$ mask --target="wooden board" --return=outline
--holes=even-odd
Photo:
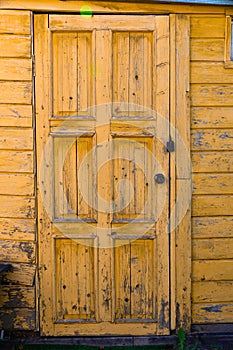
[[[1,10],[1,12],[0,33],[13,34],[22,34],[27,35],[25,34],[30,34],[30,29],[31,15],[30,11],[22,11],[20,8],[20,11],[8,10]]]
[[[33,287],[5,286],[1,286],[1,292],[0,307],[3,308],[29,308],[33,309],[34,308],[35,300],[35,288]]]
[[[233,192],[233,174],[216,174],[213,173],[209,174],[194,174],[193,177],[193,194],[232,194]]]
[[[0,126],[3,127],[32,127],[32,106],[30,105],[17,105],[4,104],[0,105]]]
[[[0,193],[3,195],[20,195],[33,196],[34,194],[34,175],[16,174],[0,174]],[[14,186],[11,185],[14,184]]]
[[[0,80],[12,80],[31,81],[32,79],[32,61],[29,59],[25,59],[5,58],[0,58],[0,64],[1,68],[0,75]]]
[[[197,260],[193,261],[192,266],[192,280],[197,282],[200,281],[232,281],[233,279],[233,272],[232,265],[233,261],[231,259],[227,260]],[[229,293],[228,287],[227,290],[230,296],[233,293]],[[198,284],[197,287],[198,289]]]
[[[225,151],[223,152],[193,152],[192,155],[192,168],[193,172],[215,172],[213,173],[229,172],[233,170],[233,152],[231,151]]]
[[[190,37],[193,38],[224,38],[225,34],[225,17],[223,16],[197,16],[193,15],[195,16],[190,16]]]
[[[192,108],[191,109],[191,123],[192,123],[191,127],[194,129],[199,129],[210,128],[217,129],[222,128],[220,129],[227,128],[233,128],[233,123],[232,116],[233,108],[231,107],[194,107]]]
[[[191,45],[190,49],[191,61],[211,61],[222,62],[224,57],[224,53],[225,43],[224,39],[196,39],[196,38],[191,40]]]
[[[206,281],[204,282],[194,282],[192,285],[192,299],[194,303],[198,303],[207,302],[211,303],[222,302],[232,302],[233,281],[223,281],[219,282],[213,281]]]
[[[0,103],[24,104],[28,104],[29,106],[32,102],[32,83],[30,82],[15,82],[17,81],[12,82],[0,81]]]
[[[221,323],[230,323],[232,322],[233,312],[233,303],[232,303],[226,302],[228,303],[212,303],[214,304],[207,303],[193,304],[192,309],[192,319],[193,323],[199,324],[200,323],[212,323],[216,324]]]
[[[218,130],[210,129],[200,129],[196,130],[192,130],[191,133],[192,150],[198,151],[201,150],[207,151],[208,150],[214,151],[217,150],[232,150],[233,148],[233,129],[216,129]]]
[[[34,218],[35,216],[35,200],[33,197],[9,196],[0,195],[0,217],[5,218],[3,217],[12,218]]]
[[[31,242],[18,241],[4,240],[5,241],[1,241],[1,246],[2,250],[1,259],[3,261],[11,262],[16,263],[14,262],[31,263],[35,263],[35,244]]]
[[[192,220],[192,235],[194,239],[197,238],[220,238],[229,237],[233,238],[233,233],[232,229],[233,221],[233,217],[231,216],[222,216],[218,217],[194,217]]]
[[[1,128],[0,141],[0,149],[9,150],[32,150],[33,148],[33,130],[31,129],[19,129],[3,128],[2,130]]]
[[[36,266],[32,264],[22,263],[11,263],[11,267],[10,271],[4,273],[2,276],[1,280],[3,285],[6,284],[8,285],[29,286],[33,287],[35,285],[36,271]]]
[[[17,35],[13,35],[1,34],[0,37],[0,47],[1,57],[23,58],[30,58],[31,56],[31,37],[27,36]]]
[[[220,106],[218,107],[227,106],[232,106],[232,99],[233,89],[231,84],[212,84],[206,85],[192,84],[191,87],[191,105],[194,106]]]
[[[2,150],[0,150],[0,171],[5,172],[15,172],[19,173],[23,172],[28,173],[33,173],[33,166],[34,162],[33,153],[32,151]]]
[[[233,239],[231,238],[225,238],[219,239],[221,238],[217,238],[213,239],[194,239],[193,242],[193,259],[201,259],[205,260],[212,259],[232,259],[233,257]]]
[[[195,216],[207,216],[228,215],[232,215],[233,199],[231,195],[195,195],[197,196],[193,196],[192,203],[192,215]]]
[[[1,312],[1,316],[0,325],[1,329],[12,331],[13,330],[35,330],[36,324],[36,319],[35,310],[31,309],[24,309],[15,308],[11,309],[2,309]]]
[[[231,84],[233,77],[233,69],[227,69],[225,68],[225,64],[222,62],[208,62],[202,61],[204,62],[191,62],[190,70],[191,72],[191,80],[192,84],[196,83],[197,84],[217,84],[215,83],[224,84]]]

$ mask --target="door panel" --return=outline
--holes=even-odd
[[[88,19],[75,15],[35,15],[35,27],[37,142],[38,184],[38,215],[40,282],[41,334],[46,335],[124,335],[169,334],[169,254],[167,226],[168,222],[168,153],[165,146],[169,136],[168,120],[169,116],[169,22],[168,16],[94,16]],[[159,185],[154,182],[154,175],[161,172],[165,175],[166,181]]]

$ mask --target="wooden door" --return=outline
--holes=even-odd
[[[168,153],[165,146],[169,136],[169,16],[104,16],[98,15],[87,18],[77,15],[35,15],[35,16],[36,113],[38,192],[39,277],[40,281],[40,326],[42,335],[140,335],[169,333],[169,271],[168,212]],[[159,173],[164,174],[156,181],[155,175]]]

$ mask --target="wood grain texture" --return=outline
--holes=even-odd
[[[233,92],[232,85],[230,84],[224,84],[226,85],[219,84],[201,85],[197,84],[193,84],[192,86],[191,84],[191,105],[194,106],[220,106],[218,107],[227,106],[232,106],[232,98]]]
[[[225,68],[225,64],[222,62],[208,62],[202,61],[204,62],[191,62],[190,68],[191,76],[191,80],[192,84],[218,84],[231,84],[233,77],[233,69],[227,69]]]
[[[190,53],[191,57],[191,61],[209,61],[222,62],[224,58],[224,53],[225,43],[224,39],[196,39],[196,38],[191,40]]]
[[[201,129],[197,130],[192,130],[191,133],[192,150],[198,151],[201,150],[205,151],[212,150],[210,151],[223,150],[232,150],[233,146],[233,129],[215,129],[217,130],[211,129]]]
[[[5,58],[0,58],[0,64],[1,68],[0,75],[0,80],[8,80],[31,81],[32,79],[32,61],[29,59],[25,59]]]
[[[28,173],[33,173],[33,167],[34,161],[33,152],[31,151],[22,151],[4,150],[0,150],[0,171],[5,172],[15,172],[19,173],[23,172]]]
[[[32,82],[20,82],[16,81],[12,82],[0,81],[0,103],[17,104],[26,104],[30,105],[32,102]]]
[[[193,242],[193,259],[200,259],[204,260],[213,259],[232,259],[233,257],[233,239],[231,238],[216,238],[214,239],[194,239]]]
[[[194,174],[193,177],[193,194],[233,194],[233,174],[216,174],[212,173],[210,174]]]
[[[214,173],[231,172],[233,169],[233,152],[231,151],[221,151],[217,152],[192,152],[192,168],[193,172],[216,172]]]
[[[33,309],[35,306],[35,288],[33,287],[6,286],[2,286],[1,288],[1,292],[0,307],[5,309],[12,308],[28,308]]]
[[[192,299],[194,303],[200,303],[207,302],[211,303],[222,302],[231,302],[232,300],[233,285],[233,281],[217,281],[219,282],[213,281],[208,281],[203,282],[194,282],[192,285]]]
[[[233,261],[232,259],[226,260],[222,259],[224,260],[197,260],[193,261],[192,266],[192,280],[197,282],[200,281],[204,282],[207,281],[233,281],[233,271],[232,267]],[[229,295],[228,298],[233,294],[228,291]],[[197,292],[198,290],[198,283],[197,285]]]
[[[109,2],[103,1],[92,1],[92,7],[93,13],[126,13],[128,12],[137,14],[140,13],[147,13],[166,14],[170,13],[193,14],[194,10],[194,7],[189,5],[184,6],[183,4],[168,4],[138,3],[136,7],[135,4],[124,2],[112,2],[110,5]],[[63,12],[67,12],[69,13],[74,12],[79,13],[81,8],[83,5],[83,1],[77,1],[71,4],[66,2],[61,4],[59,0],[50,0],[49,2],[46,0],[32,0],[25,3],[22,1],[18,1],[15,4],[14,0],[2,0],[2,9],[17,9],[40,10],[44,12],[50,12],[54,11]],[[225,15],[225,7],[221,6],[210,6],[195,5],[195,13],[208,14],[220,14]],[[231,12],[231,7],[226,7],[230,14]]]
[[[11,263],[11,267],[10,271],[3,273],[2,278],[1,280],[3,285],[10,285],[25,286],[29,286],[33,287],[35,284],[36,272],[36,268],[35,264],[21,263]]]
[[[192,307],[192,319],[193,323],[199,324],[200,323],[227,323],[231,323],[232,322],[233,312],[233,303],[231,302],[228,302],[224,303],[207,303],[193,304]]]
[[[10,218],[34,218],[35,216],[35,200],[33,197],[29,197],[13,196],[6,196],[0,195],[0,217],[5,218],[3,217]]]
[[[11,219],[5,218],[1,218],[0,221],[0,239],[4,240],[5,239],[9,240],[9,239],[13,240],[26,241],[35,241],[36,237],[36,224],[35,220],[31,219],[20,219],[14,218],[16,219],[10,218]]]
[[[14,308],[10,309],[2,309],[1,311],[1,315],[0,326],[2,329],[11,331],[14,330],[35,330],[36,326],[36,319],[35,310],[31,309],[21,308],[23,309],[17,308]]]
[[[0,174],[0,194],[3,195],[20,195],[33,196],[34,194],[34,176],[32,175],[16,174]]]
[[[31,11],[22,11],[20,8],[20,11],[15,10],[1,10],[1,12],[0,33],[11,34],[22,34],[27,35],[25,34],[30,34],[31,14]]]
[[[225,17],[223,16],[197,16],[193,15],[191,16],[190,17],[190,37],[193,38],[224,38],[225,32]]]
[[[33,148],[33,130],[31,129],[21,129],[1,128],[0,131],[0,149],[9,150],[32,150]]]
[[[233,128],[233,122],[232,118],[233,108],[231,107],[194,107],[192,108],[191,109],[191,127],[194,129],[199,129],[210,128],[217,129],[222,128],[220,129],[227,128]]]
[[[1,57],[18,58],[30,58],[31,56],[31,36],[13,35],[1,34],[0,37],[0,50],[1,54],[0,55]]]
[[[5,241],[1,241],[1,250],[2,248],[1,260],[3,261],[15,263],[35,263],[35,245],[33,242],[19,241],[3,240]]]
[[[233,223],[233,217],[231,216],[222,216],[220,217],[196,217],[192,218],[192,234],[193,238],[214,238],[233,237],[232,227]]]
[[[4,104],[0,105],[0,126],[3,127],[32,127],[32,106],[30,105],[19,105]]]
[[[192,201],[192,215],[195,216],[207,216],[228,215],[232,215],[233,199],[232,195],[194,195]]]

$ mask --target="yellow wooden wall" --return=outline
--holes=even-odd
[[[233,200],[233,87],[233,70],[224,67],[225,16],[216,14],[214,17],[209,15],[191,15],[191,129],[193,173],[192,236],[193,259],[192,264],[192,323],[200,323],[233,322],[233,218],[232,214]],[[32,58],[31,15],[29,11],[2,10],[0,26],[0,193],[0,231],[1,261],[12,263],[13,271],[4,275],[0,298],[1,316],[0,327],[7,329],[36,329],[36,259],[35,184],[34,180],[35,170],[35,162],[32,109]]]
[[[222,323],[233,322],[233,176],[233,69],[225,68],[224,61],[225,27],[225,16],[199,16],[191,16],[191,142],[193,169],[192,231],[192,315],[192,323]]]
[[[35,329],[35,279],[36,263],[35,242],[36,236],[35,213],[34,151],[32,105],[32,60],[31,13],[27,11],[1,11],[0,32],[0,153],[0,244],[1,248],[0,261],[12,264],[12,271],[3,276],[3,281],[0,287],[0,314],[0,328],[9,329]]]

